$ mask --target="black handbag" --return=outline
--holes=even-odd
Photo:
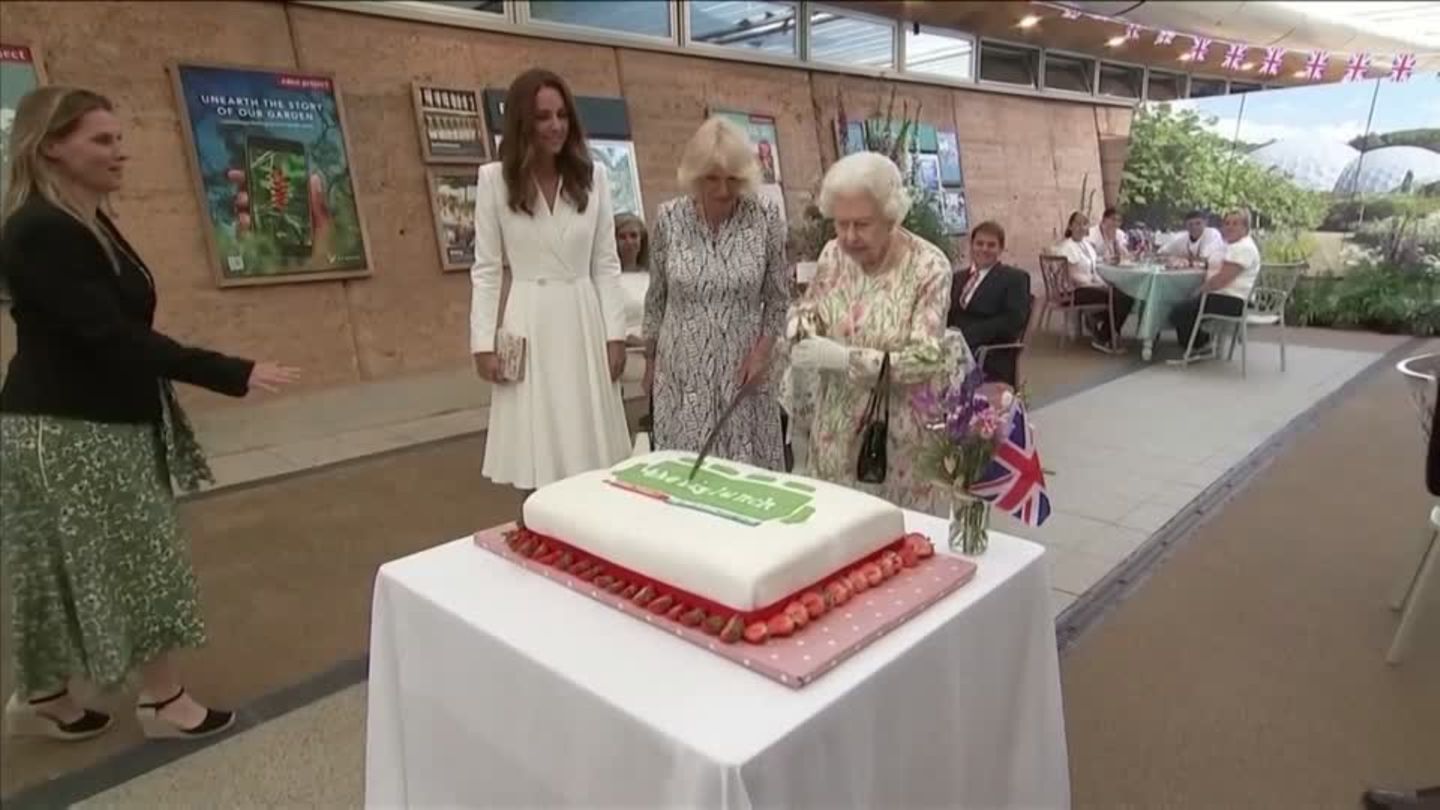
[[[883,358],[876,386],[870,397],[859,431],[860,436],[856,475],[859,483],[878,484],[885,482],[888,470],[888,455],[887,450],[889,411],[889,382],[890,356],[888,351]]]

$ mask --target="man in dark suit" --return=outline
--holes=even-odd
[[[997,222],[985,221],[976,226],[971,233],[970,265],[953,279],[947,326],[961,331],[971,351],[977,355],[982,346],[1020,342],[1031,314],[1030,277],[1026,271],[999,262],[1005,246],[1005,231]],[[1018,350],[1001,350],[987,354],[984,369],[986,379],[1006,382],[1013,387],[1017,385]]]

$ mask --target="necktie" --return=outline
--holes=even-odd
[[[977,285],[980,274],[978,269],[972,265],[967,272],[961,293],[961,304],[962,308],[967,308],[971,298]]]

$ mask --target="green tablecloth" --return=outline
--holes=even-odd
[[[1099,264],[1095,270],[1104,280],[1136,300],[1142,307],[1138,329],[1143,345],[1144,359],[1150,359],[1155,338],[1167,324],[1170,312],[1174,305],[1191,297],[1205,280],[1205,270],[1170,270],[1159,264],[1112,265]]]

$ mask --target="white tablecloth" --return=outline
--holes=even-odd
[[[971,582],[804,689],[793,690],[556,585],[463,540],[388,563],[379,571],[373,603],[366,766],[367,807],[611,808],[1061,808],[1069,806],[1069,784],[1055,634],[1042,546],[993,532],[989,548]],[[934,518],[907,512],[909,528],[943,539],[944,523]]]

